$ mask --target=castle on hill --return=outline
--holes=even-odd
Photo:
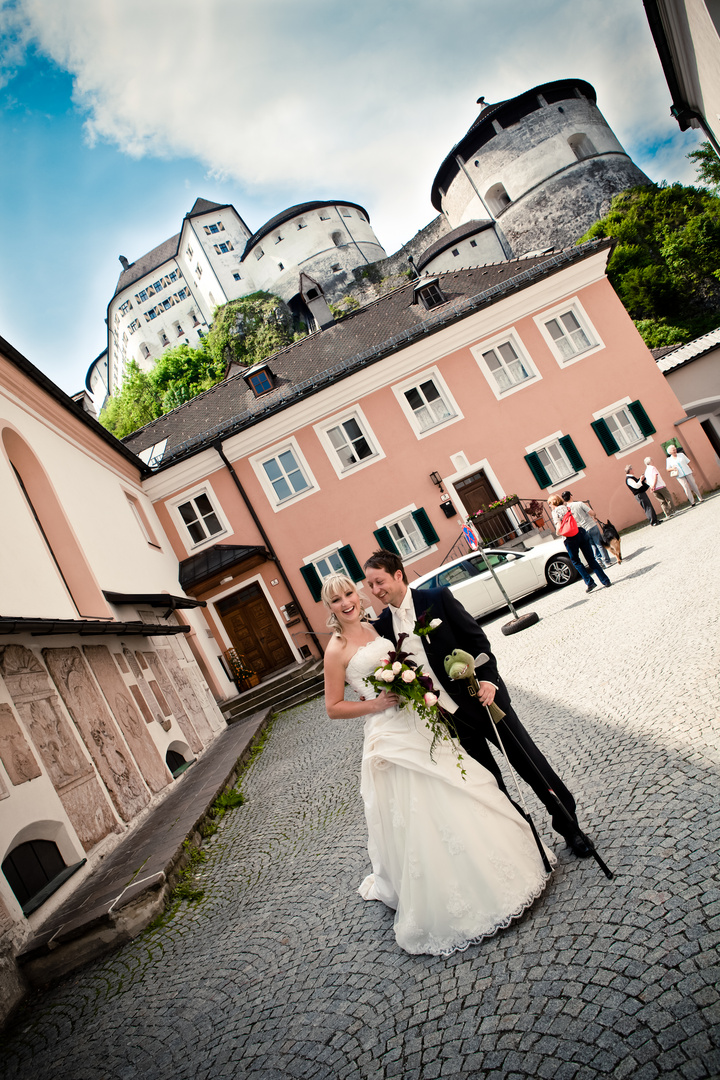
[[[85,382],[98,407],[119,388],[131,359],[147,371],[167,347],[184,342],[194,347],[207,331],[217,307],[260,290],[279,295],[310,328],[320,328],[316,306],[308,302],[308,286],[330,304],[352,294],[362,301],[373,296],[371,283],[400,272],[431,274],[447,270],[484,265],[571,245],[607,211],[614,194],[649,180],[627,155],[598,108],[594,88],[582,79],[564,79],[538,86],[510,99],[490,105],[480,98],[481,110],[471,127],[444,159],[431,186],[431,202],[439,215],[396,253],[388,257],[363,206],[344,200],[311,201],[287,208],[252,233],[235,208],[198,198],[184,218],[179,232],[133,262],[121,255],[122,270],[107,312],[107,348],[91,365]]]

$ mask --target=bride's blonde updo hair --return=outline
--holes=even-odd
[[[321,592],[321,600],[329,610],[331,600],[349,589],[357,592],[357,585],[351,578],[344,574],[333,574],[324,581]],[[343,638],[341,623],[337,616],[334,612],[330,612],[326,624],[336,636]],[[361,607],[361,618],[366,619],[370,618],[366,614],[364,599],[360,595]]]

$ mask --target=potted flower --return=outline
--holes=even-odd
[[[539,500],[534,499],[529,502],[526,508],[527,513],[533,521],[535,525],[538,529],[542,529],[545,525],[544,516],[544,510],[543,503]]]

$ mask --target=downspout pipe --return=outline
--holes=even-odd
[[[458,153],[455,158],[457,164],[464,174],[477,196],[489,218],[493,222],[496,227],[495,232],[501,246],[507,258],[510,259],[514,257],[512,252],[502,230],[497,228],[497,221],[487,204],[461,156]]]
[[[299,600],[276,555],[269,538],[262,525],[249,499],[233,466],[225,454],[220,440],[216,440],[212,444],[229,473],[249,512],[262,538],[271,559],[275,564],[279,574],[287,588],[290,595],[301,617],[308,628],[308,633],[322,657],[325,653],[318,638],[312,629],[312,625],[306,615]]]

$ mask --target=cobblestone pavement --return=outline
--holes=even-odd
[[[582,821],[617,876],[609,883],[593,861],[573,859],[550,831],[539,807],[534,817],[561,859],[548,890],[520,922],[482,944],[448,959],[407,956],[394,945],[391,913],[378,903],[363,903],[355,889],[367,870],[364,824],[358,790],[362,722],[329,722],[320,699],[283,714],[242,784],[249,801],[224,819],[202,868],[204,900],[183,904],[170,920],[59,987],[31,999],[4,1049],[0,1075],[15,1080],[108,1080],[336,1078],[591,1078],[718,1077],[720,1070],[717,946],[720,923],[718,792],[718,676],[720,644],[719,496],[657,528],[643,528],[623,540],[627,560],[609,571],[614,588],[586,595],[581,583],[524,603],[542,617],[538,625],[505,639],[499,629],[507,614],[486,624],[519,712],[578,797]]]

